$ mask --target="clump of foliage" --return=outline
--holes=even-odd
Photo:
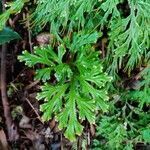
[[[84,0],[86,1],[80,0],[57,0],[59,1],[52,0],[46,1],[48,0],[37,0],[37,7],[31,16],[31,20],[34,19],[33,24],[33,25],[38,26],[44,27],[47,23],[48,24],[51,26],[51,30],[54,30],[55,28],[55,31],[59,32],[60,27],[63,26],[64,30],[68,30],[71,31],[76,28],[80,29],[80,28],[84,27],[86,23],[86,19],[90,17],[90,15],[92,15],[98,10],[94,8],[98,2],[97,0]],[[86,12],[86,16],[85,14]]]
[[[145,62],[148,63],[148,59],[150,59],[149,51],[150,43],[149,39],[150,33],[150,15],[149,17],[150,11],[150,4],[149,0],[139,0],[141,1],[135,0],[128,0],[128,4],[126,9],[130,9],[125,13],[129,13],[128,17],[123,15],[123,11],[122,9],[120,13],[117,9],[117,5],[119,1],[116,1],[116,2],[113,8],[113,11],[110,11],[111,8],[107,4],[109,0],[108,0],[102,5],[106,5],[103,9],[107,15],[107,13],[112,14],[112,18],[108,21],[109,23],[108,27],[110,28],[109,38],[110,40],[108,47],[109,50],[108,57],[113,57],[112,61],[112,65],[110,67],[112,71],[118,70],[120,68],[124,68],[130,72],[132,70],[138,65],[140,65]]]
[[[122,90],[117,89],[117,91],[113,96],[110,102],[110,107],[111,111],[107,114],[104,115],[100,117],[99,121],[99,125],[97,129],[97,135],[98,139],[94,140],[94,145],[93,149],[96,149],[100,147],[103,149],[110,149],[110,147],[113,149],[127,149],[131,150],[135,148],[136,144],[141,143],[147,144],[150,143],[150,112],[149,108],[150,104],[149,97],[150,99],[150,79],[149,81],[150,73],[150,69],[148,65],[139,75],[141,77],[141,81],[137,82],[135,86],[136,86],[135,89],[130,90],[120,89]]]
[[[107,57],[107,61],[111,61],[106,65],[109,66],[109,70],[114,73],[120,68],[130,71],[133,70],[136,65],[142,65],[142,63],[148,63],[149,56],[149,50],[150,44],[149,40],[150,32],[150,8],[149,10],[150,5],[149,0],[130,0],[126,1],[122,0],[107,0],[103,1],[93,0],[84,0],[86,1],[80,0],[79,1],[73,0],[57,0],[59,1],[52,0],[46,1],[37,1],[37,7],[31,16],[32,25],[39,26],[42,28],[49,23],[51,33],[60,34],[64,31],[70,32],[76,30],[80,30],[84,28],[84,30],[93,30],[102,29],[103,26],[105,26],[111,31],[107,34],[109,35],[109,39]],[[121,5],[125,5],[125,11],[121,9]]]
[[[148,105],[143,107],[144,108],[140,108],[140,106],[143,102],[141,101],[144,99],[135,99],[134,95],[131,94],[133,93],[129,91],[124,93],[123,94],[123,91],[121,96],[115,95],[113,100],[112,100],[110,104],[111,112],[108,114],[101,116],[99,123],[98,122],[99,126],[97,128],[97,138],[94,142],[94,148],[92,149],[96,149],[100,147],[103,149],[111,149],[109,148],[116,149],[127,149],[131,150],[134,149],[135,145],[138,143],[149,143],[150,141],[150,112],[149,110],[145,110],[143,109],[148,109]],[[148,98],[149,95],[143,98]],[[117,106],[118,104],[122,105],[118,107]],[[141,100],[139,101],[137,103],[137,100]]]
[[[60,128],[66,128],[65,135],[71,140],[75,138],[74,135],[82,132],[81,121],[86,118],[90,123],[95,123],[95,118],[94,111],[100,108],[105,112],[109,106],[104,102],[108,99],[105,93],[106,88],[102,88],[109,79],[107,76],[100,71],[102,66],[101,62],[98,58],[96,48],[90,46],[97,41],[96,31],[103,31],[103,26],[109,30],[108,35],[108,46],[106,56],[103,60],[105,67],[104,69],[113,75],[114,83],[119,82],[117,72],[121,69],[129,75],[134,68],[149,64],[149,38],[150,32],[149,15],[149,7],[150,5],[148,0],[135,1],[131,0],[126,1],[122,0],[88,1],[90,0],[82,1],[84,0],[75,1],[61,0],[55,1],[52,0],[48,1],[37,1],[37,7],[30,17],[34,28],[40,26],[41,31],[46,26],[50,26],[50,32],[53,33],[59,43],[56,51],[52,46],[44,48],[35,48],[35,55],[25,52],[19,59],[25,61],[27,65],[32,66],[38,63],[45,64],[44,68],[37,70],[36,79],[42,79],[44,83],[49,80],[51,75],[55,77],[55,82],[51,84],[45,84],[42,88],[42,92],[38,94],[38,99],[45,99],[46,102],[41,106],[41,109],[44,113],[44,117],[47,121],[51,116],[53,112],[60,123]],[[96,133],[101,136],[102,141],[98,142],[97,145],[102,148],[110,148],[119,149],[121,148],[132,149],[136,143],[144,141],[148,142],[147,136],[143,135],[149,128],[149,120],[145,123],[143,122],[147,119],[149,112],[142,109],[146,103],[147,108],[149,104],[149,84],[146,79],[149,78],[149,67],[145,68],[141,75],[140,89],[132,91],[121,87],[114,86],[115,90],[110,88],[110,93],[116,94],[120,97],[117,102],[113,99],[108,103],[110,107],[110,113],[102,114],[99,120],[100,124]],[[103,147],[103,143],[109,142],[107,146]],[[137,102],[138,106],[134,105],[133,101]],[[72,121],[69,115],[74,116]],[[126,10],[122,9],[125,4]],[[60,97],[61,101],[55,100]],[[85,98],[89,101],[84,102]],[[132,117],[136,114],[137,118]],[[116,104],[121,103],[118,107]],[[52,91],[52,94],[47,94]],[[50,67],[46,67],[50,64]],[[141,119],[140,121],[135,119]],[[64,91],[60,93],[59,91]]]
[[[41,64],[45,65],[44,68],[36,70],[36,79],[41,80],[45,83],[41,88],[42,92],[38,93],[37,98],[38,100],[44,99],[44,103],[41,107],[41,111],[44,111],[43,118],[44,120],[48,120],[52,118],[53,114],[54,114],[59,123],[59,128],[61,129],[66,128],[65,132],[65,136],[71,140],[75,140],[75,135],[81,135],[83,128],[81,124],[83,120],[87,119],[90,123],[95,124],[95,117],[97,110],[108,111],[107,99],[108,100],[107,92],[105,86],[107,82],[112,79],[106,75],[108,74],[102,72],[102,65],[99,60],[99,52],[96,52],[94,48],[90,45],[96,42],[99,36],[97,32],[91,34],[75,33],[74,34],[71,40],[70,37],[64,37],[64,43],[59,45],[57,51],[50,46],[35,47],[34,54],[24,51],[22,56],[19,56],[20,61],[25,61],[27,66],[31,67],[37,64]],[[51,83],[48,81],[53,77],[56,79]],[[65,58],[68,54],[69,58]]]
[[[98,118],[97,136],[92,149],[126,149],[133,150],[137,143],[142,143],[146,144],[150,143],[150,113],[149,109],[150,103],[150,45],[150,0],[103,0],[105,1],[96,0],[37,0],[35,9],[31,11],[30,19],[32,30],[39,28],[39,32],[48,28],[50,33],[55,37],[56,43],[52,42],[48,45],[35,47],[33,54],[31,54],[27,51],[23,51],[23,55],[19,56],[19,61],[25,61],[26,65],[37,68],[35,78],[43,82],[43,85],[36,98],[45,102],[41,106],[41,111],[43,111],[43,119],[48,120],[54,116],[58,120],[60,128],[65,130],[65,136],[71,140],[75,140],[75,135],[80,135],[83,129],[82,122],[87,119],[89,123],[95,123],[96,115],[99,109],[103,111]],[[123,73],[130,79],[137,74],[133,72],[141,69],[142,67],[144,71],[138,72],[140,77],[135,79],[138,83],[138,88],[126,88],[124,84],[125,81]],[[103,38],[107,38],[106,49],[103,49],[106,55],[102,60],[99,50],[99,46]],[[111,83],[109,75],[114,77]],[[108,101],[107,90],[109,93],[110,101]],[[109,81],[109,87],[105,86]],[[103,67],[107,74],[103,72]],[[0,26],[4,26],[2,22]]]

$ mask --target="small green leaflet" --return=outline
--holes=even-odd
[[[145,142],[150,142],[150,128],[148,129],[143,130],[142,135]]]
[[[19,34],[11,29],[7,27],[6,27],[1,31],[0,32],[0,45],[4,44],[5,43],[10,42],[12,40],[16,39],[20,39],[21,38]]]

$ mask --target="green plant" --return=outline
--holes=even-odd
[[[97,138],[94,140],[93,149],[99,148],[106,149],[110,149],[117,150],[122,149],[133,150],[137,143],[142,143],[146,145],[146,143],[150,143],[149,135],[150,131],[150,111],[140,107],[143,103],[142,101],[144,97],[143,96],[140,100],[138,96],[138,102],[135,98],[135,97],[131,91],[127,91],[129,92],[122,92],[122,96],[116,95],[115,95],[113,100],[111,101],[110,106],[111,112],[101,116],[98,121],[97,134]],[[148,98],[150,95],[148,95],[144,98]],[[147,104],[146,108],[150,107]]]
[[[143,143],[143,146],[149,143],[150,143],[150,113],[149,109],[150,101],[149,102],[150,94],[150,79],[149,81],[150,74],[150,70],[149,66],[146,66],[138,75],[140,79],[140,81],[135,85],[139,88],[137,89],[132,89],[126,90],[123,88],[119,89],[116,87],[114,94],[109,104],[110,106],[110,112],[106,114],[101,116],[98,120],[97,134],[97,138],[94,141],[93,145],[93,149],[101,148],[104,149],[112,149],[116,150],[121,149],[133,150],[138,143]]]
[[[149,88],[150,84],[149,81],[150,77],[149,68],[150,51],[149,50],[150,44],[149,40],[150,32],[150,0],[106,0],[102,1],[94,0],[37,0],[37,7],[32,12],[30,16],[30,21],[33,28],[40,28],[40,32],[45,28],[49,28],[50,33],[55,37],[56,41],[53,45],[35,47],[33,55],[26,51],[24,51],[22,56],[19,56],[20,61],[25,61],[29,67],[35,66],[40,63],[42,67],[37,69],[35,78],[43,81],[42,91],[36,96],[40,100],[44,100],[44,104],[40,106],[43,113],[43,119],[48,120],[55,116],[59,123],[59,127],[65,130],[65,136],[71,140],[75,140],[75,135],[80,135],[83,129],[82,124],[83,120],[87,120],[91,123],[95,123],[95,113],[102,108],[103,112],[108,111],[108,105],[110,111],[99,116],[97,131],[97,139],[94,146],[100,149],[126,149],[131,150],[138,142],[149,143],[149,109],[149,102],[150,92]],[[147,66],[141,74],[139,89],[135,90],[131,89],[126,89],[120,80],[125,80],[124,75],[128,77],[135,76],[133,72],[143,67]],[[108,41],[106,44],[107,48],[102,50],[106,55],[102,62],[100,61],[98,51],[103,36]],[[108,98],[105,85],[110,79],[102,70],[102,63],[106,71],[113,76],[114,80],[109,87],[109,95],[112,101],[106,102]],[[97,33],[104,33],[102,37]],[[118,98],[113,97],[115,94]],[[123,74],[119,75],[121,71]]]
[[[106,83],[112,79],[106,75],[108,74],[102,72],[102,65],[99,60],[99,52],[96,52],[94,48],[90,44],[94,44],[99,36],[97,32],[89,34],[84,33],[80,33],[74,33],[74,34],[71,40],[70,37],[65,37],[63,40],[64,42],[58,46],[57,51],[52,48],[51,46],[37,47],[34,50],[34,54],[24,51],[22,56],[18,56],[20,61],[25,61],[27,66],[31,67],[37,64],[41,64],[45,67],[36,70],[36,79],[41,80],[45,83],[41,88],[42,92],[38,93],[37,99],[41,100],[44,99],[44,104],[41,105],[41,111],[43,111],[43,120],[49,120],[54,115],[59,123],[59,129],[65,129],[65,136],[71,140],[75,140],[75,135],[79,135],[82,133],[83,127],[81,123],[86,119],[92,124],[96,123],[95,122],[95,116],[97,111],[101,109],[104,112],[108,110],[107,99],[108,101],[107,91],[105,87]],[[52,80],[53,77],[53,81],[51,82],[48,80]]]
[[[107,27],[108,30],[109,28],[108,37],[109,40],[107,50],[107,56],[105,60],[106,66],[108,66],[108,72],[113,75],[114,82],[110,88],[110,95],[116,95],[109,103],[110,109],[109,113],[102,115],[98,120],[97,134],[97,138],[95,139],[93,149],[127,149],[131,150],[135,148],[138,143],[148,144],[150,143],[149,136],[150,123],[149,118],[150,113],[149,109],[150,85],[149,78],[150,80],[150,70],[149,65],[150,55],[149,51],[150,43],[149,37],[150,33],[149,26],[150,25],[149,10],[150,2],[147,0],[140,0],[142,1],[134,0],[123,1],[115,0],[105,0],[101,6],[102,11],[104,15],[103,19],[101,21],[102,25]],[[138,68],[143,68],[140,66],[147,66],[140,74],[140,78],[138,82],[138,89],[128,89],[124,88],[121,81],[125,79],[123,75],[128,74],[129,79],[132,73],[134,77],[133,72]],[[120,75],[120,71],[124,74]]]
[[[150,5],[149,0],[139,0],[141,1],[135,0],[128,0],[128,4],[126,4],[127,9],[129,9],[128,11],[129,15],[127,16],[123,14],[123,10],[119,11],[117,8],[119,1],[112,0],[112,7],[110,7],[106,4],[110,1],[109,0],[105,0],[107,1],[101,5],[105,7],[102,7],[105,12],[105,14],[104,19],[109,14],[113,14],[110,20],[107,19],[109,24],[108,27],[110,28],[109,39],[110,41],[108,47],[108,59],[106,60],[110,59],[112,63],[111,67],[110,65],[110,70],[113,72],[117,71],[121,68],[129,71],[133,70],[136,66],[145,63],[145,59],[146,57],[146,63],[148,63],[148,59],[150,59],[149,50],[150,44],[149,40],[150,32],[150,18],[149,13],[150,15],[150,8],[149,10]]]
[[[98,0],[77,0],[79,1],[73,0],[57,0],[59,1],[53,0],[37,0],[37,6],[33,13],[31,15],[31,21],[33,26],[39,26],[43,28],[44,26],[48,24],[50,26],[51,30],[51,32],[55,33],[59,33],[62,30],[66,30],[70,32],[76,29],[80,30],[82,28],[90,26],[90,30],[93,26],[94,29],[95,25],[93,23],[94,20],[96,24],[96,22],[98,9],[96,5],[99,3]],[[88,19],[90,21],[87,23]]]
[[[48,0],[42,1],[37,1],[37,7],[31,15],[31,21],[33,26],[40,26],[41,30],[45,25],[50,25],[50,31],[58,37],[65,31],[69,32],[73,32],[75,30],[82,30],[83,28],[88,31],[100,29],[105,25],[110,31],[108,34],[108,39],[109,39],[107,55],[106,60],[106,64],[111,72],[113,74],[121,68],[126,70],[130,73],[137,65],[141,65],[144,63],[148,63],[149,56],[149,48],[150,46],[149,41],[150,29],[149,31],[150,25],[149,20],[150,20],[149,16],[150,12],[149,8],[150,6],[149,0],[130,0],[126,1],[122,0],[108,0],[102,1],[94,0],[84,0],[86,1],[81,0],[77,1],[67,0],[57,0],[59,1],[52,0],[46,1]],[[121,5],[124,5],[126,11],[125,13]]]

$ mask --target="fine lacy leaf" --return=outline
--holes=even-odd
[[[109,50],[108,57],[112,56],[113,54],[113,62],[109,69],[113,71],[114,72],[119,68],[123,67],[130,72],[135,66],[142,63],[142,59],[143,55],[149,56],[147,54],[149,51],[150,44],[149,40],[150,32],[150,24],[149,22],[150,18],[149,13],[150,15],[150,8],[149,10],[150,5],[149,1],[142,0],[140,1],[128,1],[128,3],[130,10],[130,15],[125,18],[118,17],[116,18],[112,18],[110,22],[110,27],[111,31],[109,35],[110,41],[109,46]],[[127,59],[127,63],[123,61]]]
[[[92,0],[69,0],[38,0],[37,3],[37,7],[31,16],[31,22],[32,20],[34,27],[35,25],[38,26],[43,27],[47,24],[51,23],[51,31],[55,30],[57,32],[59,31],[59,27],[61,26],[66,27],[68,26],[69,30],[71,30],[75,27],[77,28],[81,26],[84,27],[85,23],[85,17],[84,13],[88,13],[86,14],[92,13],[94,7],[98,1]],[[71,23],[68,23],[69,22]]]
[[[145,142],[149,143],[150,141],[150,128],[146,129],[145,128],[142,132],[142,135]]]
[[[27,65],[31,67],[37,64],[42,64],[44,68],[36,69],[36,78],[45,82],[46,82],[41,88],[42,91],[37,94],[37,99],[44,100],[44,104],[41,105],[41,110],[43,113],[43,120],[49,120],[54,115],[59,123],[59,129],[65,129],[65,136],[72,141],[76,140],[76,135],[81,135],[83,128],[82,121],[87,119],[91,124],[95,124],[95,117],[97,110],[107,111],[108,107],[107,102],[108,98],[105,86],[111,79],[106,73],[103,73],[103,68],[99,60],[99,53],[94,51],[94,48],[92,48],[91,43],[95,43],[98,36],[97,32],[89,34],[74,34],[72,38],[72,43],[68,37],[64,38],[63,44],[64,45],[60,44],[57,51],[54,51],[51,46],[39,47],[35,47],[33,55],[26,51],[23,52],[23,55],[19,56],[20,61],[25,61]],[[64,62],[63,57],[65,57],[68,52],[65,47],[70,50],[69,51],[70,58]],[[51,77],[55,77],[53,83],[46,83]]]

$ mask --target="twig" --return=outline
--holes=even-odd
[[[32,45],[31,32],[29,18],[29,14],[27,12],[27,26],[28,32],[29,44],[31,53],[33,53]]]
[[[105,58],[105,48],[107,41],[106,37],[105,39],[104,37],[102,40],[102,58]]]
[[[36,85],[41,81],[37,80],[33,82],[25,87],[25,90],[29,90],[30,89]]]
[[[30,106],[33,110],[37,116],[37,117],[42,124],[43,124],[43,122],[40,116],[31,103],[26,97],[25,99]]]

